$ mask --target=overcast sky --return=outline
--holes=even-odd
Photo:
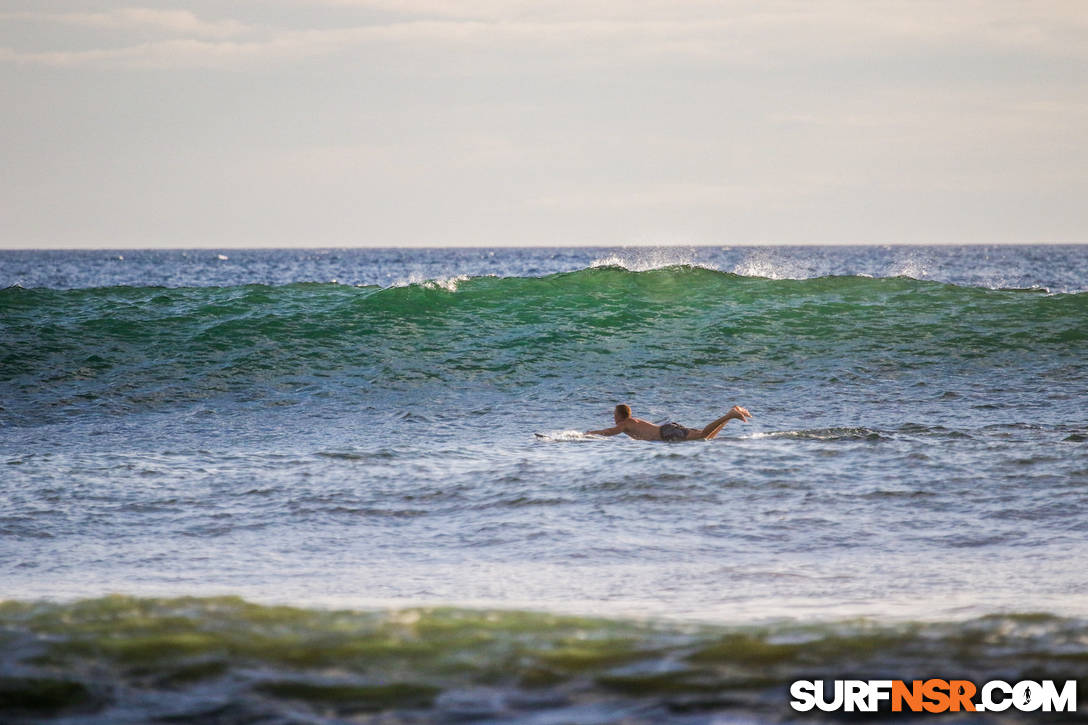
[[[739,2],[698,0],[338,0],[144,1],[140,6],[79,0],[0,0],[0,247],[371,246],[627,244],[1088,242],[1088,3],[1083,0],[773,0]]]

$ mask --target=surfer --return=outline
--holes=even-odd
[[[624,433],[630,437],[638,440],[674,442],[688,440],[712,440],[730,420],[738,419],[744,422],[752,417],[746,408],[735,406],[723,416],[706,425],[703,429],[689,428],[674,422],[666,423],[660,426],[632,416],[630,407],[624,403],[615,407],[614,414],[615,426],[607,429],[587,431],[586,435],[611,436]]]

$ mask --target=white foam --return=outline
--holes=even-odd
[[[393,282],[390,287],[394,288],[418,285],[428,289],[436,290],[441,289],[450,292],[456,292],[460,283],[467,281],[471,278],[465,274],[450,277],[429,279],[417,274],[413,273],[406,279],[400,279]]]
[[[602,436],[589,435],[577,430],[565,430],[561,431],[554,431],[543,433],[535,433],[536,438],[543,441],[552,442],[581,441],[598,440]]]
[[[646,271],[681,265],[692,266],[699,266],[711,269],[715,268],[704,265],[696,264],[696,251],[691,248],[670,248],[631,249],[613,253],[605,257],[599,258],[590,263],[590,268],[609,267],[620,267],[630,271]]]
[[[924,264],[914,258],[910,258],[893,263],[887,270],[886,277],[905,277],[917,280],[922,280],[926,278],[927,268]]]
[[[424,282],[423,286],[428,289],[442,289],[451,292],[456,292],[459,284],[469,279],[469,275],[458,275],[458,276],[447,278],[440,278]]]
[[[768,251],[758,250],[750,253],[730,270],[734,274],[746,277],[759,277],[773,280],[788,279],[805,279],[816,275],[812,269],[803,269],[795,263],[791,264]]]
[[[768,260],[764,259],[753,259],[749,258],[734,266],[731,272],[737,275],[747,277],[760,277],[774,280],[781,279],[778,268]]]

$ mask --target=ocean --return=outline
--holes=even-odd
[[[69,723],[734,723],[799,721],[787,689],[797,679],[1077,679],[1088,692],[1088,246],[967,246],[0,251],[0,721]],[[649,420],[701,427],[738,403],[753,412],[751,422],[731,421],[715,440],[670,444],[583,435],[610,425],[617,402]],[[941,722],[1088,721],[1085,702],[1077,713],[971,713],[936,717]],[[849,717],[825,712],[805,723]]]

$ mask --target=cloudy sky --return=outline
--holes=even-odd
[[[1082,0],[718,0],[311,0],[167,1],[0,0],[0,247],[369,246],[628,244],[1088,242],[1088,4]]]

